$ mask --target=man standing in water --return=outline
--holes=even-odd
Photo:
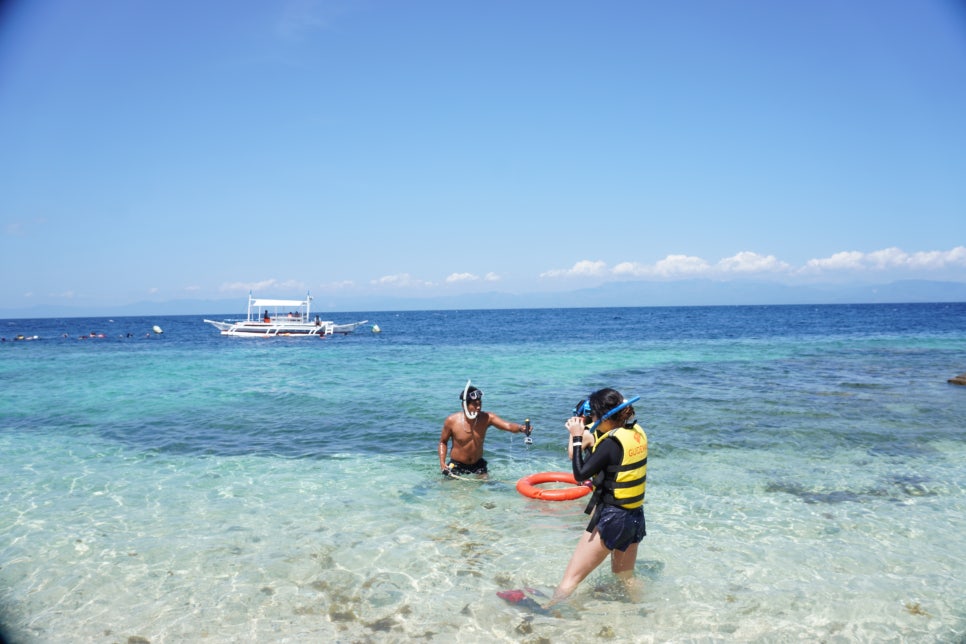
[[[482,411],[482,402],[483,392],[468,382],[460,396],[463,409],[448,416],[444,423],[438,447],[440,468],[444,476],[470,474],[487,475],[487,461],[483,458],[484,442],[487,430],[491,426],[513,433],[525,433],[529,436],[531,429],[528,425],[508,422],[493,413]],[[446,465],[447,453],[450,440],[452,440],[452,449],[449,454],[451,461]]]

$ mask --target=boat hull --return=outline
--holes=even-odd
[[[368,321],[363,321],[344,324],[336,324],[332,322],[310,323],[268,323],[252,321],[218,321],[205,319],[204,322],[211,324],[220,331],[222,335],[241,337],[322,337],[327,335],[352,333],[360,326]]]

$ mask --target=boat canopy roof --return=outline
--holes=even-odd
[[[304,306],[307,302],[304,300],[291,300],[275,299],[253,298],[249,301],[251,306],[276,306],[293,307]]]

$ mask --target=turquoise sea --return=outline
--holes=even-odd
[[[965,642],[966,630],[966,389],[946,382],[966,370],[966,304],[716,307],[394,312],[331,315],[337,321],[370,320],[383,330],[327,339],[241,339],[222,337],[199,316],[0,321],[0,493],[0,622],[8,642],[691,642]],[[606,564],[585,581],[559,615],[531,614],[496,597],[497,590],[527,586],[552,592],[586,523],[582,501],[546,502],[521,497],[514,482],[529,473],[567,470],[565,420],[577,400],[605,385],[642,398],[636,407],[650,442],[645,538],[636,568],[646,590],[638,603],[624,596]],[[443,480],[435,451],[444,417],[459,408],[458,396],[468,378],[485,391],[484,408],[513,421],[533,420],[533,443],[491,428],[485,449],[492,476],[488,482]],[[10,342],[18,333],[38,340]]]

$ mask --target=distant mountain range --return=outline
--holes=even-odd
[[[340,296],[321,295],[314,298],[313,310],[325,312],[475,309],[682,306],[879,303],[966,302],[966,283],[918,280],[898,281],[886,284],[830,284],[795,286],[763,282],[739,281],[686,280],[673,282],[612,282],[600,286],[564,292],[544,292],[516,294],[493,291],[460,295],[428,297]],[[51,305],[12,309],[0,309],[0,319],[26,318],[167,315],[237,315],[245,310],[245,298],[220,300],[175,300],[163,302],[140,302],[114,307],[85,307],[66,305]],[[296,295],[272,293],[272,296],[287,297]]]

